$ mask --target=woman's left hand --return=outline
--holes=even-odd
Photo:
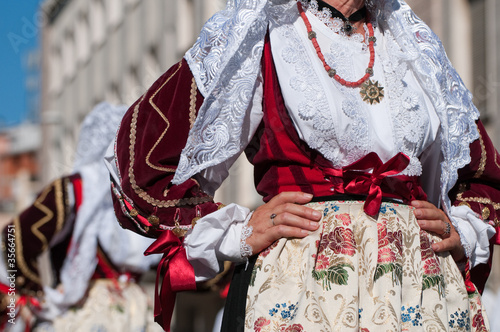
[[[415,208],[414,213],[421,228],[426,231],[432,232],[443,238],[441,242],[432,244],[432,248],[436,253],[441,252],[449,251],[455,261],[461,260],[465,255],[464,249],[461,244],[460,237],[447,216],[444,212],[431,203],[426,201],[416,201],[411,201],[411,205]]]

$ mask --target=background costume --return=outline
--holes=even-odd
[[[485,133],[470,94],[449,62],[438,39],[402,0],[367,2],[377,39],[374,76],[386,89],[386,99],[372,110],[355,99],[353,91],[337,85],[329,78],[309,41],[294,1],[257,1],[229,1],[226,10],[215,15],[204,27],[197,42],[183,60],[168,70],[126,114],[116,141],[116,160],[110,161],[117,214],[123,226],[146,235],[158,237],[154,253],[163,250],[168,283],[163,282],[161,304],[158,298],[157,319],[166,327],[169,322],[165,310],[171,303],[171,291],[195,288],[193,281],[209,277],[218,270],[218,261],[227,259],[244,261],[239,252],[239,238],[251,211],[235,205],[220,208],[210,196],[223,180],[230,165],[244,149],[254,166],[256,187],[266,201],[283,191],[297,190],[312,193],[317,197],[345,194],[368,194],[367,188],[376,182],[382,196],[404,203],[425,197],[445,210],[459,233],[468,258],[465,268],[466,288],[450,258],[429,252],[430,243],[439,239],[419,232],[409,212],[382,202],[372,235],[379,243],[363,260],[375,259],[375,265],[369,269],[389,278],[387,284],[402,285],[408,269],[401,273],[403,249],[416,248],[429,272],[413,282],[421,291],[432,289],[434,298],[411,307],[401,302],[390,320],[396,329],[433,327],[455,328],[461,324],[469,329],[485,329],[479,296],[467,307],[438,314],[432,319],[426,309],[443,301],[450,293],[460,293],[463,301],[483,287],[490,257],[489,240],[498,219],[499,181],[499,157]],[[252,303],[258,294],[247,292],[246,287],[273,288],[277,275],[268,276],[262,271],[286,266],[281,256],[265,259],[299,243],[283,239],[261,254],[247,276],[243,273],[240,291],[244,322],[232,327],[266,331],[275,327],[300,330],[301,319],[314,323],[315,313],[303,309],[312,306],[296,301],[277,303],[278,307],[267,307],[261,302]],[[340,254],[351,256],[351,250],[359,252],[362,239],[355,240],[357,229],[368,221],[353,225],[352,219],[366,208],[364,201],[355,212],[332,214],[337,205],[326,207],[325,198],[314,206],[324,212],[323,234],[316,234],[318,240],[309,244],[317,250],[306,255],[314,266],[303,267],[309,282],[312,276],[325,291],[333,284],[342,285],[342,280],[322,277],[319,272],[336,270],[349,275],[352,264],[346,261],[323,268],[317,267],[319,254],[329,248],[334,254],[329,258],[342,257],[335,249],[341,239],[354,240],[340,245]],[[359,40],[336,40],[334,21],[313,0],[303,3],[329,61],[349,79],[361,77],[357,63],[367,54]],[[344,328],[361,329],[374,325],[378,309],[365,307],[358,298],[355,305],[339,315]],[[400,174],[375,181],[372,176],[389,164]],[[383,221],[387,214],[407,215],[389,228]],[[187,258],[192,269],[180,279],[175,272],[184,266]],[[397,234],[397,226],[407,221],[408,235]],[[380,111],[389,122],[376,124]],[[358,174],[367,186],[355,186]],[[353,175],[348,172],[368,169],[372,171]],[[410,237],[421,238],[413,245],[406,240]],[[342,53],[337,44],[345,45],[347,54]],[[389,139],[376,136],[389,132]],[[424,270],[415,264],[411,271]],[[377,298],[373,293],[362,298]],[[267,312],[251,313],[256,308]],[[471,281],[470,266],[476,286]],[[337,238],[335,231],[345,233]]]
[[[122,331],[145,330],[157,328],[152,323],[151,302],[143,291],[136,283],[141,275],[159,261],[156,257],[143,258],[142,252],[150,244],[151,240],[123,230],[116,224],[109,188],[109,175],[104,164],[103,155],[113,138],[126,108],[105,103],[101,103],[92,110],[82,123],[72,175],[59,178],[43,189],[33,204],[17,217],[2,232],[3,245],[12,240],[9,231],[13,225],[16,253],[14,261],[7,259],[6,252],[2,258],[2,282],[6,283],[5,270],[16,270],[16,292],[19,304],[26,302],[36,318],[34,329],[42,331],[87,331],[98,328],[103,331]],[[42,254],[49,257],[43,274],[40,261]]]

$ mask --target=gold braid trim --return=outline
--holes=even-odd
[[[203,203],[212,201],[213,197],[209,196],[203,197],[194,197],[172,200],[159,200],[154,198],[149,195],[141,188],[137,184],[134,173],[135,153],[135,148],[137,136],[137,122],[139,111],[139,107],[145,99],[145,94],[134,108],[132,116],[130,133],[129,158],[129,171],[128,171],[132,189],[138,196],[151,205],[155,207],[164,208],[186,205],[197,205]],[[176,73],[180,70],[182,64],[180,61],[178,68],[154,94],[149,100],[150,103],[156,111],[157,111],[167,124],[167,127],[148,154],[146,161],[147,164],[154,169],[169,172],[175,172],[175,168],[165,168],[154,166],[149,162],[149,158],[153,151],[157,146],[168,130],[170,124],[168,120],[161,112],[157,106],[153,103],[152,99]]]
[[[63,191],[62,181],[56,181],[55,184],[55,195],[57,214],[56,233],[58,233],[62,228],[64,223],[66,210],[65,212],[65,206]],[[69,181],[66,177],[64,184],[64,188],[68,189],[68,181]],[[65,205],[69,206],[69,204]]]
[[[191,87],[190,102],[190,111],[189,115],[190,121],[190,129],[192,128],[196,119],[196,111],[197,91],[197,86],[195,78],[193,76],[192,81]]]
[[[25,260],[24,260],[21,229],[19,217],[16,217],[13,222],[16,232],[15,240],[16,246],[16,261],[17,265],[23,274],[29,279],[37,284],[41,285],[41,280],[37,274],[29,269]]]
[[[150,161],[150,158],[153,152],[167,133],[170,126],[170,123],[166,116],[162,113],[158,106],[153,102],[153,99],[164,86],[170,81],[173,76],[175,76],[182,66],[182,62],[179,62],[179,65],[175,72],[156,90],[149,99],[149,103],[156,111],[165,122],[167,126],[146,156],[146,161],[147,165],[156,170],[170,172],[175,172],[175,169],[171,168],[167,168],[153,165]]]
[[[465,198],[463,197],[463,193],[459,193],[457,196],[457,200],[459,200],[463,202],[473,202],[477,203],[486,204],[492,205],[495,210],[500,210],[500,203],[493,202],[493,201],[487,198],[481,197],[469,197]]]
[[[45,189],[39,197],[35,201],[33,205],[37,208],[46,215],[44,217],[31,226],[31,230],[34,235],[41,241],[42,245],[42,252],[48,248],[48,242],[46,237],[39,229],[53,218],[54,218],[54,213],[52,210],[42,203],[46,198],[46,197],[52,190],[54,187],[55,193],[56,204],[58,212],[60,212],[60,204],[58,204],[63,202],[56,202],[62,198],[61,185],[61,179],[58,179]],[[56,227],[59,227],[60,217],[58,216],[57,224]],[[62,227],[62,220],[61,225]]]
[[[481,158],[478,170],[477,171],[474,176],[474,178],[479,178],[483,175],[485,168],[487,160],[487,154],[482,135],[480,131],[478,129],[481,149]]]

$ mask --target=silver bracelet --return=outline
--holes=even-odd
[[[247,258],[253,255],[253,251],[252,247],[248,244],[246,243],[246,239],[252,235],[253,231],[253,227],[245,224],[242,230],[240,244],[240,253],[242,258]]]

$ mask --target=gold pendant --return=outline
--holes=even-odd
[[[381,101],[384,97],[384,89],[381,85],[380,87],[378,81],[373,82],[371,79],[361,85],[360,95],[365,102],[370,104],[371,105],[380,103]]]

